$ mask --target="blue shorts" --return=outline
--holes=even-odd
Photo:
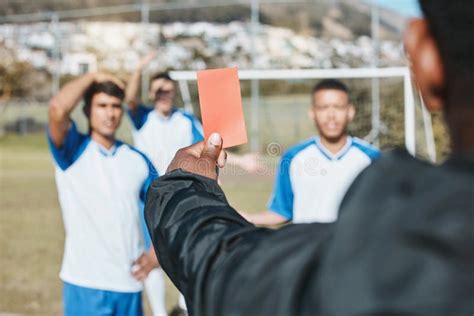
[[[143,316],[141,292],[137,292],[127,293],[101,290],[83,287],[64,282],[63,292],[64,310],[64,316],[77,316],[88,315],[93,316],[97,315],[138,316]]]

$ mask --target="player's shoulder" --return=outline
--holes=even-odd
[[[314,136],[310,138],[305,140],[292,146],[283,154],[282,159],[287,159],[291,160],[306,149],[312,145],[315,145],[315,141]]]
[[[140,130],[149,120],[148,121],[149,114],[153,112],[154,108],[143,104],[139,104],[134,110],[127,110],[128,116],[131,120],[133,126],[136,130]]]
[[[366,141],[356,137],[352,137],[352,147],[355,148],[361,152],[369,158],[371,159],[369,160],[374,160],[379,158],[381,154],[380,150]]]
[[[80,132],[76,125],[76,123],[72,120],[69,128],[61,146],[59,147],[55,145],[50,133],[49,129],[47,129],[47,138],[50,150],[55,162],[59,168],[63,171],[67,169],[72,165],[81,157],[88,151],[89,145],[91,139],[89,134],[87,134]]]
[[[176,108],[174,111],[175,116],[176,114],[181,116],[186,119],[192,122],[193,122],[198,119],[192,113],[180,108]]]
[[[150,159],[142,152],[133,146],[127,143],[121,141],[117,141],[116,144],[119,155],[119,159],[122,161],[124,168],[128,169],[132,168],[133,173],[145,176],[145,177],[150,176],[155,179],[158,175],[157,172],[152,163]]]
[[[122,141],[117,140],[116,144],[117,148],[121,149],[122,154],[126,155],[132,159],[137,160],[143,162],[147,164],[150,163],[150,159],[141,151],[132,145],[129,144]]]
[[[149,105],[141,103],[137,106],[136,111],[137,111],[143,114],[147,114],[153,111],[154,109],[155,108],[151,105]]]

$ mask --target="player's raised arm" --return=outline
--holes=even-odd
[[[248,213],[243,211],[239,211],[239,214],[245,218],[248,221],[256,225],[260,225],[271,226],[279,225],[285,223],[289,221],[288,219],[274,212],[267,210],[266,211],[255,213]]]
[[[141,77],[143,69],[156,57],[158,51],[152,51],[141,59],[136,69],[132,75],[127,83],[126,91],[125,96],[125,102],[130,110],[133,112],[136,108],[140,102],[139,92],[140,82]]]
[[[100,82],[111,81],[123,88],[123,83],[118,79],[111,75],[100,73],[88,73],[66,84],[49,102],[48,119],[48,126],[51,139],[55,146],[60,147],[63,143],[70,125],[70,114],[77,105],[90,85],[94,82]]]

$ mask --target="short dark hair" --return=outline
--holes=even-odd
[[[83,111],[88,118],[90,114],[90,109],[92,101],[94,95],[100,93],[104,93],[108,95],[116,97],[123,101],[125,94],[124,90],[114,83],[115,82],[107,81],[106,82],[96,83],[91,84],[84,94],[84,104]]]
[[[334,79],[326,79],[321,81],[315,85],[312,91],[312,95],[313,97],[316,92],[323,90],[337,90],[342,91],[347,94],[348,98],[350,98],[349,91],[349,90],[346,85],[342,82],[338,80]]]
[[[174,82],[174,81],[170,76],[168,72],[161,72],[156,74],[152,77],[150,82],[152,82],[159,79],[162,79]]]
[[[472,32],[472,28],[474,19],[474,6],[471,1],[435,0],[419,0],[421,8],[428,23],[430,31],[434,38],[440,53],[445,73],[446,91],[445,90],[447,106],[465,104],[470,106],[474,97],[474,58],[473,54],[474,48],[474,41]]]

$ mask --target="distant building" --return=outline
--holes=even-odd
[[[61,64],[61,73],[64,74],[80,75],[89,72],[93,72],[97,70],[97,59],[94,54],[86,53],[69,53],[64,55]]]

